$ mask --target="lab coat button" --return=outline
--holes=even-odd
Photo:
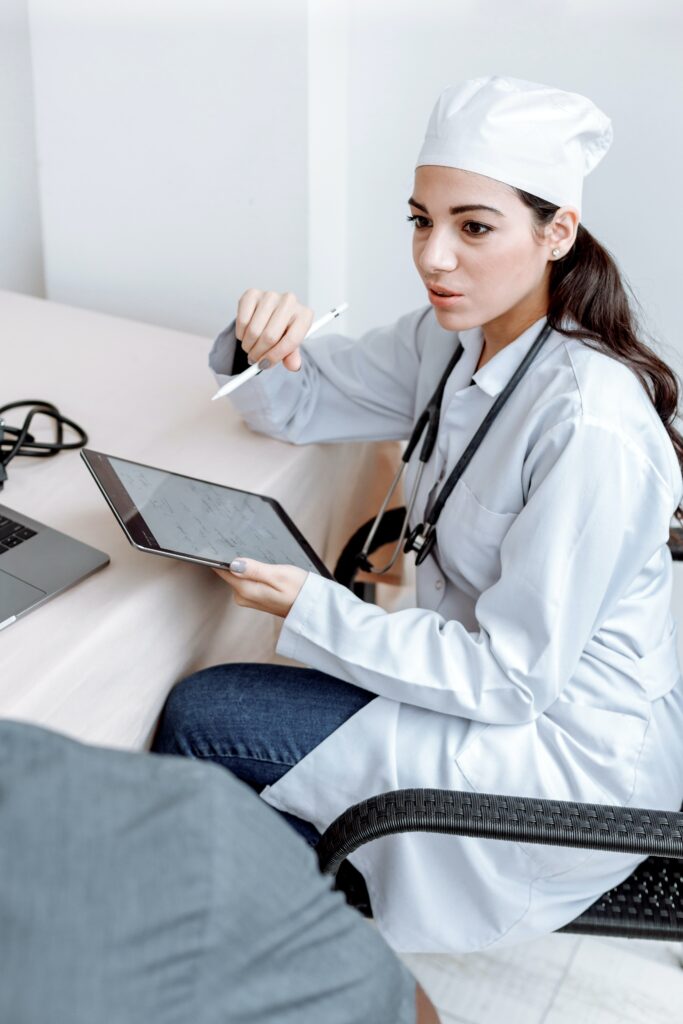
[[[437,579],[434,584],[436,589],[438,590],[442,589],[444,585],[443,580],[439,579]]]

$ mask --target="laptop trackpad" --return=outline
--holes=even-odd
[[[11,616],[18,614],[39,601],[46,596],[46,592],[39,589],[5,572],[0,570],[0,622]]]

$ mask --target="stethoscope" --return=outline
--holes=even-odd
[[[7,477],[7,468],[11,460],[18,456],[45,458],[54,456],[63,450],[80,448],[88,443],[87,433],[78,424],[64,416],[54,404],[40,400],[25,400],[0,406],[0,491]],[[28,430],[33,419],[38,414],[54,420],[55,430],[54,442],[38,441]],[[3,414],[11,409],[30,407],[20,428],[10,426],[3,420]],[[77,441],[64,441],[64,426],[71,429],[77,436]]]
[[[445,370],[433,395],[417,421],[401,459],[401,463],[357,559],[358,566],[365,571],[379,575],[388,571],[394,564],[403,547],[404,552],[416,551],[416,565],[421,564],[433,548],[436,538],[436,525],[444,505],[505,404],[535,358],[551,331],[550,323],[546,323],[537,336],[531,347],[505,387],[499,394],[437,496],[430,496],[423,520],[408,533],[409,522],[425,467],[433,452],[437,437],[442,401],[447,382],[452,371],[462,356],[463,348],[459,343]],[[372,565],[368,558],[372,542],[401,477],[426,428],[426,432],[419,455],[420,463],[412,489],[396,546],[388,563],[380,568]]]

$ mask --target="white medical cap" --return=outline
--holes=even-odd
[[[586,97],[539,84],[512,78],[495,76],[471,79],[443,91],[434,107],[416,165],[440,165],[472,171],[498,180],[558,205],[570,205],[581,211],[583,178],[596,166],[608,150],[612,140],[611,120]]]

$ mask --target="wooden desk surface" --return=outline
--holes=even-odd
[[[0,501],[109,553],[112,564],[0,633],[0,715],[47,725],[89,742],[133,748],[143,747],[171,685],[191,671],[221,661],[273,660],[280,619],[234,605],[229,589],[208,569],[141,554],[130,547],[76,452],[65,452],[50,460],[14,459]],[[3,364],[0,373],[0,404],[25,398],[49,400],[88,431],[90,446],[108,453],[276,497],[330,568],[347,537],[377,509],[399,451],[395,444],[359,444],[297,447],[249,432],[227,400],[211,403],[215,385],[207,364],[210,339],[0,291]]]

